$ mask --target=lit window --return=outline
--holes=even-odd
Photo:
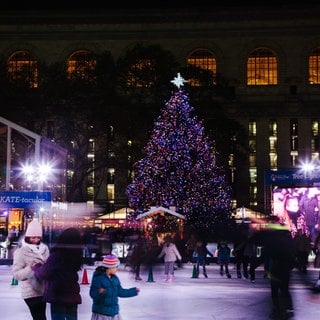
[[[214,77],[215,79],[216,71],[216,60],[214,56],[209,50],[203,49],[198,49],[190,54],[190,55],[187,59],[187,63],[190,65],[212,72],[213,79]],[[200,83],[198,79],[194,78],[193,78],[189,80],[189,84],[193,86],[200,86]]]
[[[291,151],[297,151],[298,149],[298,123],[297,119],[291,119],[290,122],[290,129],[291,147]]]
[[[315,48],[311,53],[309,57],[308,66],[309,76],[308,78],[309,84],[320,84],[320,48]]]
[[[319,121],[315,120],[312,121],[311,134],[311,142],[312,160],[315,160],[313,161],[319,160],[319,151],[320,147],[319,140],[320,136],[319,127]]]
[[[229,157],[228,164],[230,167],[234,167],[235,166],[234,162],[235,164],[234,154],[229,154]]]
[[[249,139],[249,152],[252,153],[256,153],[256,140],[254,139]]]
[[[260,48],[253,51],[249,56],[247,63],[247,85],[276,85],[278,81],[278,75],[277,68],[278,66],[277,62],[277,58],[272,50],[265,48]]]
[[[69,79],[80,79],[89,81],[93,81],[95,78],[93,74],[94,74],[95,69],[96,65],[96,61],[95,56],[91,53],[87,51],[83,50],[81,50],[72,54],[69,58],[67,62],[67,75]]]
[[[250,205],[253,206],[257,206],[257,199],[256,201],[258,192],[257,186],[250,186],[249,192],[250,196]]]
[[[10,80],[16,83],[27,84],[31,88],[38,88],[38,71],[37,62],[35,58],[28,52],[24,51],[19,51],[12,54],[8,61],[8,76]]]
[[[270,120],[269,123],[269,135],[275,137],[277,136],[277,122],[274,120]]]
[[[255,167],[253,168],[251,168],[249,169],[250,181],[251,184],[256,184],[257,182],[257,168]]]
[[[277,137],[271,136],[269,138],[269,144],[270,152],[275,153],[276,153],[277,147]]]
[[[319,121],[315,120],[313,120],[312,123],[312,136],[318,136],[320,134]]]
[[[290,147],[291,151],[290,152],[291,162],[291,166],[295,166],[297,165],[298,155],[299,155],[298,150],[298,144],[299,140],[298,133],[298,120],[296,119],[290,119]]]
[[[277,122],[273,119],[269,121],[269,148],[270,152],[269,154],[270,164],[270,168],[275,169],[277,169]]]
[[[108,201],[111,201],[115,199],[115,188],[114,184],[108,184],[107,187],[107,197]]]
[[[107,181],[108,185],[113,184],[114,184],[115,180],[115,169],[113,168],[108,168],[107,173]]]
[[[256,155],[254,154],[249,154],[249,166],[251,167],[255,167],[256,165]]]
[[[94,188],[92,186],[88,186],[87,189],[87,195],[89,199],[93,199],[94,195]]]
[[[277,169],[277,155],[276,153],[272,153],[272,151],[269,155],[270,159],[270,168],[273,169]]]
[[[129,68],[127,82],[128,87],[133,87],[137,88],[146,87],[151,87],[155,82],[155,76],[154,63],[149,59],[142,59],[131,65],[130,70]]]
[[[249,136],[256,136],[257,129],[256,128],[256,121],[252,120],[250,120],[248,126],[249,132]]]

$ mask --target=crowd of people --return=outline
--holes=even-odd
[[[42,242],[42,227],[39,221],[34,220],[29,223],[19,248],[14,251],[12,275],[21,283],[21,295],[29,309],[33,320],[46,320],[46,304],[50,304],[50,312],[51,320],[78,320],[78,305],[82,303],[78,272],[83,268],[83,237],[79,229],[70,227],[62,231],[51,249]],[[139,288],[122,289],[120,281],[116,274],[117,268],[121,263],[115,255],[109,254],[102,261],[94,272],[90,289],[90,296],[92,300],[92,320],[120,320],[118,297],[130,297],[138,294]]]
[[[221,238],[217,243],[216,250],[209,250],[207,240],[192,233],[188,238],[181,242],[181,238],[173,234],[168,234],[164,236],[161,242],[147,240],[142,234],[138,234],[131,243],[125,265],[130,267],[137,282],[142,280],[140,272],[143,265],[152,270],[153,264],[163,262],[164,268],[164,282],[173,282],[175,270],[185,263],[193,264],[195,272],[194,277],[199,278],[201,271],[204,278],[208,278],[207,265],[213,261],[219,265],[218,269],[222,277],[232,278],[229,266],[234,261],[237,278],[245,278],[254,283],[257,266],[263,266],[265,273],[265,277],[270,279],[270,289],[273,308],[271,315],[271,319],[288,319],[293,313],[293,303],[290,292],[290,276],[293,268],[297,268],[302,274],[307,272],[309,254],[313,249],[316,254],[315,266],[320,268],[320,235],[316,235],[314,243],[311,242],[310,236],[299,229],[293,236],[291,228],[277,217],[273,223],[269,221],[268,226],[262,230],[256,230],[246,224],[241,224],[236,231],[231,242]],[[68,228],[61,231],[53,246],[49,248],[43,241],[42,225],[36,219],[29,223],[23,238],[14,253],[13,266],[13,275],[21,284],[21,295],[30,311],[33,320],[46,320],[46,304],[50,305],[51,320],[77,320],[78,306],[82,301],[80,290],[78,273],[82,269],[84,262],[83,251],[85,239],[77,228]],[[119,279],[116,274],[120,262],[119,258],[110,252],[100,260],[92,278],[90,290],[90,296],[92,300],[92,320],[120,320],[120,311],[118,298],[133,297],[139,294],[139,287],[123,288]],[[316,284],[320,289],[320,270],[318,278]]]

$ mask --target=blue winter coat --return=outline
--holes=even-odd
[[[223,246],[225,247],[220,247],[218,250],[218,263],[229,263],[230,261],[230,257],[231,249],[227,246]]]
[[[93,301],[92,310],[93,313],[97,313],[113,317],[114,316],[119,313],[119,306],[118,297],[132,297],[138,295],[137,290],[135,287],[127,289],[122,288],[119,278],[115,275],[113,275],[109,278],[104,272],[95,271],[93,275],[89,294]],[[105,291],[103,293],[99,293],[99,288],[105,288]]]

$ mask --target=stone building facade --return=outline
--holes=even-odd
[[[30,12],[8,11],[0,12],[0,54],[8,60],[16,52],[27,51],[37,60],[49,63],[67,61],[74,52],[85,50],[98,54],[108,50],[116,60],[129,48],[140,42],[146,45],[157,44],[174,54],[182,65],[187,64],[188,58],[198,50],[205,50],[211,54],[215,63],[215,72],[224,75],[233,91],[233,99],[223,102],[223,111],[228,117],[237,121],[247,130],[248,140],[248,159],[238,168],[234,168],[237,172],[235,185],[238,190],[235,201],[238,207],[245,206],[268,212],[271,210],[270,190],[264,185],[264,171],[299,167],[303,161],[319,161],[320,113],[320,5],[305,5],[260,6],[256,7],[242,6],[163,9],[142,9],[132,10],[120,9],[80,11],[28,11]],[[258,63],[261,63],[261,72],[267,79],[259,79]],[[115,209],[125,205],[122,199]],[[123,195],[118,197],[124,199]]]

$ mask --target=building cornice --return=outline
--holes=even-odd
[[[104,7],[100,9],[80,9],[76,7],[72,10],[54,9],[56,10],[0,10],[0,24],[29,25],[39,25],[46,24],[50,25],[75,24],[83,25],[88,24],[138,24],[143,23],[154,24],[188,22],[188,23],[211,22],[216,22],[220,23],[233,21],[238,22],[271,21],[285,22],[293,19],[300,20],[307,20],[319,19],[320,15],[320,4],[312,4],[304,3],[300,5],[254,6],[210,6],[210,5],[195,7],[184,6],[171,8],[151,8],[147,7],[143,8],[108,8]]]
[[[127,9],[89,10],[85,12],[81,10],[71,11],[54,10],[50,11],[43,10],[37,11],[0,11],[0,40],[9,39],[13,40],[26,39],[58,39],[62,37],[66,39],[90,39],[94,40],[107,39],[136,38],[149,40],[156,38],[173,38],[179,36],[179,38],[209,38],[220,37],[222,33],[226,37],[230,36],[235,37],[248,36],[263,37],[271,33],[282,36],[291,34],[296,35],[318,36],[320,32],[320,5],[313,5],[312,9],[307,5],[301,6],[286,6],[270,7],[258,7],[254,8],[248,7],[217,8],[209,7],[207,11],[203,7],[192,10],[185,8],[175,10],[167,8],[160,10],[147,8],[131,10]]]

